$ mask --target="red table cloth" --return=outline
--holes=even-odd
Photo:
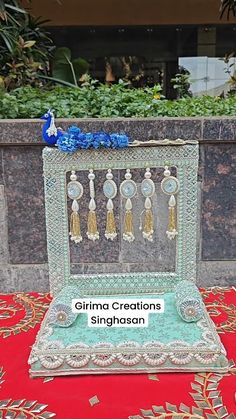
[[[49,294],[31,293],[0,294],[0,419],[6,419],[15,418],[19,419],[30,418],[39,419],[55,417],[59,419],[127,419],[159,418],[190,419],[236,418],[236,366],[236,310],[236,290],[232,288],[213,287],[202,291],[206,306],[214,322],[227,351],[231,364],[230,371],[226,374],[201,374],[179,373],[97,376],[57,377],[53,379],[33,378],[29,377],[27,360],[33,343],[51,299]]]

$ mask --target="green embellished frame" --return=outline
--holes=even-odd
[[[196,280],[196,237],[197,207],[197,180],[198,158],[198,142],[194,141],[174,140],[176,141],[164,140],[136,144],[124,149],[115,150],[107,149],[79,151],[73,154],[65,154],[54,148],[44,147],[43,154],[47,239],[50,288],[52,295],[56,295],[65,285],[78,285],[80,290],[85,294],[94,295],[130,294],[135,290],[136,294],[147,293],[155,293],[159,291],[171,291],[178,280]],[[137,168],[156,167],[163,167],[167,165],[176,167],[178,179],[180,183],[180,189],[178,196],[177,214],[178,232],[176,239],[176,266],[174,272],[159,272],[104,274],[77,275],[71,274],[70,262],[66,182],[66,173],[72,170],[79,171],[92,169],[97,170]]]
[[[74,285],[85,296],[105,296],[109,299],[115,294],[124,298],[129,294],[141,298],[159,297],[161,293],[165,303],[165,314],[153,313],[149,314],[149,324],[147,328],[90,328],[87,324],[87,314],[81,313],[69,327],[63,328],[51,325],[48,312],[43,321],[29,358],[31,377],[88,374],[107,374],[165,372],[192,372],[203,371],[228,372],[228,363],[225,350],[218,336],[214,325],[204,307],[203,316],[199,321],[191,323],[185,322],[177,313],[173,289],[178,281],[196,279],[197,172],[198,166],[198,143],[194,141],[170,140],[162,141],[136,144],[122,150],[83,150],[70,155],[61,152],[55,148],[45,148],[43,152],[46,206],[47,237],[51,294],[55,296],[65,285]],[[175,272],[145,272],[109,274],[73,275],[70,271],[70,255],[67,201],[67,172],[94,169],[128,169],[166,166],[176,167],[177,177],[180,183],[180,188],[177,199],[177,226]]]

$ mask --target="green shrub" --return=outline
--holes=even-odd
[[[204,116],[220,116],[224,115],[232,116],[236,116],[236,97],[231,97],[223,98],[206,96],[191,98],[184,98],[174,101],[160,99],[160,85],[153,88],[142,88],[136,89],[128,88],[126,84],[122,83],[110,86],[106,85],[98,85],[94,82],[90,82],[79,88],[55,87],[48,90],[29,87],[20,88],[8,93],[6,93],[0,90],[0,118],[38,118],[49,108],[55,109],[55,116],[60,118],[75,117],[82,118],[87,117],[94,118],[137,117],[181,117]]]

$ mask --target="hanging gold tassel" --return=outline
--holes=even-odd
[[[99,234],[97,228],[97,223],[96,214],[95,210],[90,210],[88,215],[87,230],[87,235],[89,239],[94,241],[97,239],[99,239]]]
[[[123,239],[127,241],[131,242],[135,239],[134,234],[133,221],[133,217],[132,210],[130,209],[126,209],[124,221],[124,228]]]
[[[111,209],[107,211],[106,226],[105,233],[105,237],[112,240],[117,236],[116,227],[115,219],[113,209]]]
[[[176,229],[176,201],[174,195],[171,195],[169,202],[169,209],[168,220],[168,224],[167,235],[170,240],[175,238],[175,237],[178,233]]]
[[[78,213],[76,212],[72,212],[70,219],[70,232],[71,240],[75,241],[76,243],[82,241],[81,231],[80,224],[80,218]]]
[[[89,207],[89,211],[87,225],[87,236],[90,240],[94,241],[98,239],[99,239],[99,233],[97,228],[97,224],[96,211],[95,213],[96,208],[95,195],[94,182],[95,176],[92,169],[91,170],[90,168],[88,177],[89,179],[90,198]]]
[[[134,233],[133,220],[132,207],[132,203],[131,198],[133,198],[137,192],[137,186],[133,180],[131,180],[132,176],[131,172],[130,174],[130,169],[127,169],[126,172],[125,176],[125,180],[121,183],[120,188],[120,192],[122,196],[122,197],[126,198],[125,209],[124,223],[123,240],[130,242],[134,241],[135,238]]]
[[[113,208],[114,208],[113,201],[113,200],[117,194],[117,186],[113,179],[113,175],[111,169],[108,169],[106,176],[106,181],[104,182],[103,189],[104,194],[108,199],[106,207],[107,209],[106,223],[105,234],[106,239],[109,240],[109,239],[113,241],[115,237],[116,239],[117,234],[116,229],[116,225]]]
[[[150,241],[154,241],[153,240],[154,224],[153,213],[151,209],[146,209],[145,212],[144,224],[143,233],[143,237],[148,240]]]
[[[151,178],[151,173],[150,168],[147,168],[141,186],[141,191],[143,195],[145,198],[144,209],[141,214],[140,221],[140,230],[142,230],[142,215],[145,210],[144,225],[142,233],[143,237],[143,238],[147,240],[152,242],[153,240],[154,226],[154,218],[152,208],[152,202],[151,197],[154,195],[155,191],[155,185],[152,179]]]
[[[168,231],[172,232],[176,230],[176,224],[175,211],[175,207],[169,207],[169,216],[168,227]]]

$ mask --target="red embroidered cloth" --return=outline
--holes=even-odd
[[[236,418],[236,371],[233,360],[236,364],[236,289],[214,287],[209,290],[202,290],[206,306],[213,320],[217,326],[218,332],[228,353],[228,358],[232,361],[229,373],[225,374],[182,374],[148,374],[130,375],[59,377],[50,380],[41,378],[33,379],[29,378],[27,360],[41,322],[50,302],[50,294],[26,293],[7,294],[0,295],[0,419],[8,419],[13,418],[22,419],[26,418],[43,419],[55,416],[59,419],[139,419],[148,418],[212,419],[223,418],[231,419]]]

